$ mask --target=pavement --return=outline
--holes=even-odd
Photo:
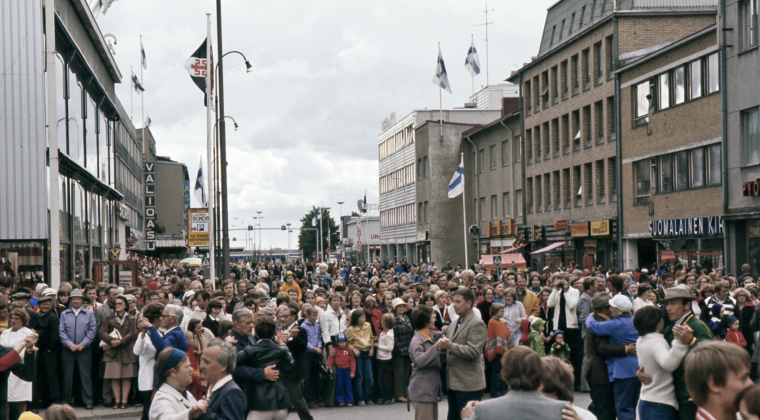
[[[342,419],[355,420],[360,412],[362,420],[386,420],[411,419],[414,415],[413,406],[408,413],[406,403],[398,403],[391,405],[380,405],[360,407],[321,408],[310,411],[315,420],[338,420]],[[110,407],[106,408],[101,405],[92,410],[86,410],[82,407],[75,407],[79,420],[112,419],[116,418],[132,420],[139,420],[142,415],[142,407],[130,407],[126,409],[114,409]],[[589,393],[575,393],[575,405],[586,409],[590,403]],[[438,407],[439,419],[443,420],[447,418],[448,403],[444,396]],[[292,420],[298,419],[297,413],[291,412],[288,418]],[[38,414],[43,417],[43,412]],[[484,399],[488,399],[487,393]]]

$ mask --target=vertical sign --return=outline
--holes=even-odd
[[[188,211],[190,208],[190,180],[184,180],[183,192],[184,208],[184,229],[186,233],[188,230]]]
[[[357,236],[358,238],[357,243],[358,249],[361,254],[362,250],[362,244],[361,225],[361,221],[358,221],[357,224]]]
[[[188,237],[188,246],[202,246],[209,247],[209,224],[210,220],[208,208],[198,208],[196,209],[188,209],[188,216],[189,228]]]
[[[146,250],[151,251],[156,250],[155,224],[156,222],[156,206],[155,183],[155,162],[144,162],[144,178],[145,192],[144,196],[145,202],[145,232]]]

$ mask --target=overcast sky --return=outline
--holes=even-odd
[[[393,111],[399,119],[414,109],[438,108],[438,90],[432,83],[440,41],[453,95],[443,91],[443,108],[461,107],[472,93],[471,79],[463,64],[473,34],[483,72],[475,78],[476,90],[486,84],[485,25],[485,3],[473,1],[295,1],[257,2],[246,0],[223,1],[223,51],[241,50],[255,68],[246,74],[243,60],[233,53],[224,59],[225,112],[239,123],[239,131],[227,124],[230,229],[245,223],[232,217],[249,220],[262,210],[262,227],[277,227],[289,222],[295,226],[312,205],[332,207],[331,214],[338,219],[338,201],[344,201],[343,214],[356,210],[356,202],[367,191],[368,203],[378,203],[377,137],[383,119]],[[133,108],[135,126],[140,126],[140,96],[134,95],[130,106],[130,65],[140,77],[139,35],[145,45],[148,69],[144,70],[145,112],[150,116],[159,154],[187,164],[193,186],[201,156],[206,167],[206,119],[202,92],[193,84],[183,65],[206,36],[206,13],[212,13],[212,35],[216,44],[215,5],[214,0],[122,0],[114,2],[106,14],[96,18],[102,32],[116,35],[115,58],[124,79],[115,89],[125,109]],[[489,4],[488,20],[495,24],[488,27],[490,83],[498,83],[537,53],[547,9],[555,0],[507,0]],[[264,248],[288,246],[285,232],[265,231],[260,242]],[[245,232],[230,231],[230,236],[238,239],[231,246],[244,246]],[[292,248],[296,247],[296,232],[292,233]],[[199,205],[193,195],[192,207]]]

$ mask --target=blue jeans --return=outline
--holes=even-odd
[[[352,389],[350,374],[350,367],[342,368],[335,367],[334,370],[337,380],[335,396],[335,404],[353,404],[354,400]]]
[[[387,374],[388,370],[391,366],[391,360],[378,360],[378,379],[380,391],[381,396],[383,401],[389,401],[393,399],[393,394],[391,386],[387,378]]]
[[[636,408],[640,392],[641,382],[635,377],[632,378],[616,379],[612,382],[617,418],[620,420],[636,420]],[[643,419],[647,417],[640,417]]]
[[[502,379],[501,374],[502,368],[501,355],[496,355],[491,363],[491,373],[490,394],[491,398],[496,398],[505,395],[508,391],[508,384]]]
[[[677,410],[672,406],[664,404],[645,401],[641,400],[639,404],[639,417],[642,419],[674,420],[679,419]]]
[[[360,352],[360,355],[356,359],[356,372],[354,380],[354,392],[357,402],[368,402],[372,401],[371,397],[371,393],[373,378],[371,359],[368,352]]]

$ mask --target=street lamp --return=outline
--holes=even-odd
[[[261,219],[263,219],[263,216],[261,216],[262,211],[257,211],[258,216],[259,236],[259,241],[258,248],[260,254],[261,246]],[[257,253],[257,257],[260,258],[260,257]]]

